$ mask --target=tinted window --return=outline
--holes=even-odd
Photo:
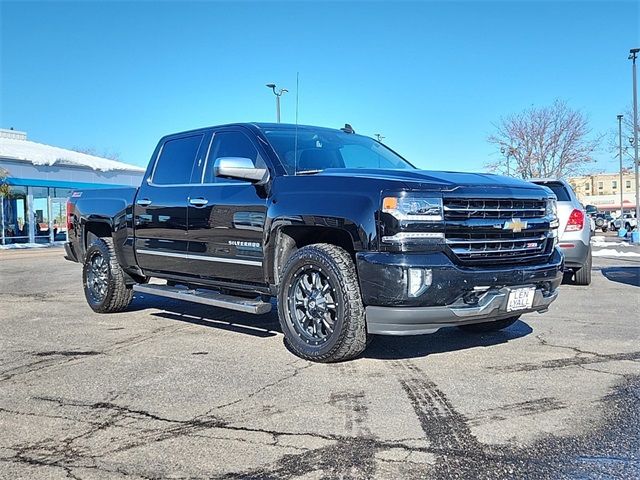
[[[566,189],[562,183],[551,182],[540,184],[551,189],[556,196],[558,201],[572,201],[569,193]]]
[[[203,135],[195,135],[169,140],[164,143],[160,156],[157,162],[153,176],[153,182],[157,184],[182,184],[189,183],[194,163]]]
[[[215,133],[205,172],[204,183],[212,183],[239,182],[239,180],[227,179],[215,177],[214,167],[217,159],[225,157],[237,157],[248,158],[252,160],[255,166],[262,168],[266,165],[260,156],[258,150],[247,136],[241,132],[228,131],[228,132]]]

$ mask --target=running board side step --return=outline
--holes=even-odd
[[[260,299],[250,299],[228,295],[206,290],[196,290],[181,286],[174,286],[150,284],[137,284],[133,286],[133,290],[137,292],[160,296],[197,303],[254,314],[264,314],[270,312],[272,307],[271,303],[265,302]]]

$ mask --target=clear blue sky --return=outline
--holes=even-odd
[[[604,133],[616,129],[616,114],[631,104],[631,65],[627,58],[629,48],[640,46],[638,1],[528,2],[314,2],[96,2],[0,1],[1,29],[0,126],[28,131],[30,139],[63,147],[92,147],[119,152],[122,161],[145,166],[158,138],[165,133],[236,121],[272,121],[276,114],[273,94],[263,85],[272,81],[292,91],[283,97],[283,121],[295,122],[295,72],[300,71],[300,123],[339,127],[348,122],[362,134],[383,133],[385,142],[424,169],[480,170],[494,154],[485,139],[500,116],[534,105],[541,106],[559,98],[589,114],[594,131]],[[611,154],[602,149],[597,169],[615,170]]]

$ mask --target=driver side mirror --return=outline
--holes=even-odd
[[[268,168],[257,168],[251,159],[242,157],[221,157],[216,159],[214,166],[215,175],[221,177],[249,181],[253,183],[264,183],[268,178]]]

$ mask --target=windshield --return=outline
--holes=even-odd
[[[296,128],[291,127],[263,131],[289,174],[304,173],[313,173],[330,168],[394,169],[415,169],[415,167],[386,147],[370,138],[350,133],[321,128],[311,130],[307,127],[298,129],[296,142]]]

